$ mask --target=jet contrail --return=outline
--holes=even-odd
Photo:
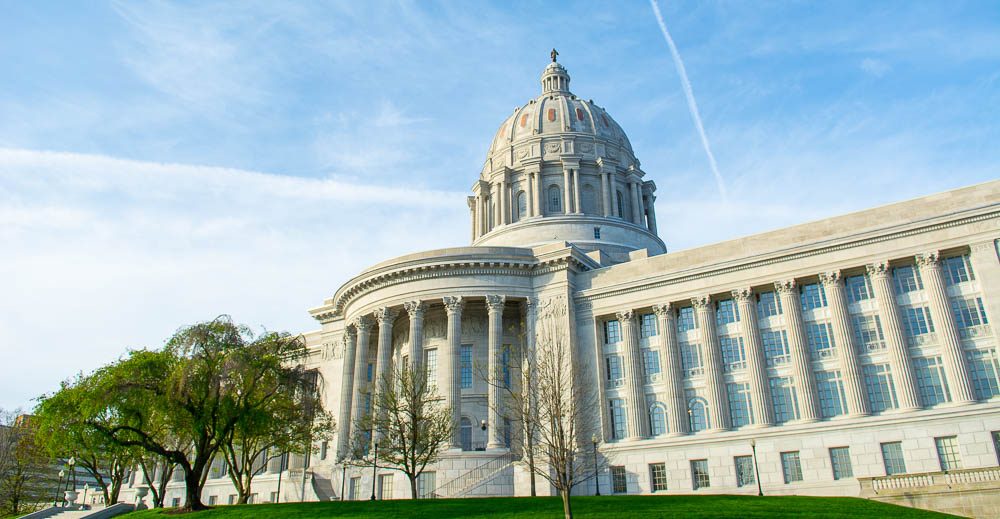
[[[723,180],[718,170],[717,164],[709,144],[699,113],[690,82],[687,76],[685,67],[673,40],[665,24],[656,0],[650,0],[655,15],[665,39],[671,51],[676,68],[680,76],[690,112],[700,136],[703,147],[709,160],[710,166],[715,177],[720,195],[723,201],[727,201],[727,194]]]

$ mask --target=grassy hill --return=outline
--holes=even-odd
[[[627,518],[665,518],[669,517],[698,518],[832,518],[855,519],[869,517],[890,518],[941,518],[954,516],[855,498],[826,498],[792,496],[674,495],[670,496],[586,496],[573,498],[574,516],[581,519],[614,517]],[[219,506],[209,510],[182,516],[194,519],[259,519],[364,518],[394,519],[508,518],[525,519],[562,517],[562,504],[559,498],[540,497],[536,498],[499,498],[330,502]],[[166,519],[162,510],[147,510],[121,516],[128,519]]]

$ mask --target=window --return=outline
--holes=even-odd
[[[614,320],[612,321],[606,321],[604,326],[605,330],[605,344],[614,344],[620,342],[621,336],[620,321]]]
[[[997,455],[999,462],[1000,460],[1000,431],[993,431],[991,434],[993,441],[995,452]]]
[[[943,260],[943,269],[946,283],[950,285],[975,279],[971,263],[968,255],[962,255]]]
[[[748,455],[744,456],[738,456],[734,457],[734,462],[737,481],[737,486],[742,487],[756,483],[752,456]]]
[[[750,400],[749,383],[728,383],[727,388],[730,412],[732,420],[732,427],[737,428],[750,424],[753,420]]]
[[[805,325],[808,345],[814,359],[819,359],[830,358],[836,356],[833,337],[832,325],[828,322],[814,323],[809,321]]]
[[[696,326],[693,307],[687,306],[689,307],[683,307],[678,309],[677,324],[677,332],[683,332],[695,329]]]
[[[218,500],[218,496],[214,495],[210,495],[208,499],[208,506],[212,506],[216,505]]]
[[[936,447],[941,468],[942,471],[957,470],[962,468],[957,439],[954,435],[948,437],[943,437],[935,438]]]
[[[873,290],[869,278],[865,275],[846,277],[845,283],[847,299],[849,303],[853,303],[873,298]]]
[[[371,393],[367,393],[363,396],[365,396],[364,405],[364,410],[365,414],[370,414],[371,412],[371,397],[372,397]]]
[[[619,494],[627,493],[627,481],[626,472],[624,466],[611,466],[612,484],[612,493]]]
[[[799,418],[799,409],[797,403],[797,392],[791,377],[777,377],[770,379],[770,384],[776,424],[782,424]]]
[[[327,456],[328,446],[328,441],[323,441],[321,444],[321,453],[320,458],[321,460],[325,460]]]
[[[470,419],[466,417],[462,417],[460,421],[460,431],[461,447],[463,451],[472,451],[472,424]]]
[[[757,295],[758,305],[758,313],[761,318],[782,314],[780,299],[776,292],[765,292]]]
[[[558,186],[553,185],[549,187],[548,192],[549,212],[554,213],[562,212],[561,201],[561,197],[560,190]]]
[[[784,480],[785,484],[803,480],[801,469],[800,460],[798,451],[790,451],[780,453]]]
[[[933,332],[934,328],[929,308],[924,305],[919,307],[903,307],[903,324],[908,336],[913,337]]]
[[[820,405],[823,418],[828,418],[843,414],[846,407],[846,400],[844,388],[841,378],[841,374],[839,370],[823,371],[816,372],[816,382]]]
[[[608,384],[607,382],[608,387],[618,387],[623,385],[623,378],[622,359],[620,355],[614,354],[606,356],[606,369]]]
[[[621,191],[616,191],[616,198],[618,205],[618,216],[623,219],[631,221],[631,211],[629,206],[625,203],[625,199]]]
[[[923,289],[922,281],[918,269],[911,265],[911,266],[898,267],[893,270],[893,277],[895,284],[897,294],[903,294]]]
[[[367,366],[366,374],[366,378],[367,382],[371,382],[373,377],[373,367],[372,363],[368,363]]]
[[[732,299],[719,301],[717,304],[716,313],[716,321],[719,326],[739,321],[738,307],[734,303]]]
[[[787,332],[784,330],[766,330],[761,330],[761,338],[764,349],[767,366],[775,366],[789,363],[791,359],[790,354],[787,337]]]
[[[699,344],[680,343],[679,347],[681,355],[682,366],[685,376],[696,376],[703,373],[702,366],[702,358]]]
[[[951,401],[950,391],[948,386],[943,364],[941,357],[925,357],[913,359],[920,396],[923,406],[932,406],[937,404]]]
[[[710,488],[710,480],[707,459],[691,460],[691,467],[693,484],[693,488],[696,490],[700,488]]]
[[[378,498],[382,500],[393,498],[393,474],[381,474],[379,477],[379,494]]]
[[[801,307],[803,311],[810,310],[827,306],[827,302],[823,286],[817,283],[801,285],[800,292]]]
[[[659,351],[652,349],[642,349],[642,355],[645,378],[648,383],[657,379],[661,371],[660,365]]]
[[[853,477],[853,472],[848,447],[837,447],[835,448],[830,448],[830,455],[834,480],[838,480],[846,478]]]
[[[610,400],[610,414],[612,425],[612,435],[615,440],[622,439],[626,436],[625,415],[624,400],[620,398],[615,398]]]
[[[719,341],[723,359],[724,371],[729,372],[744,369],[746,365],[745,351],[742,337],[719,336]]]
[[[884,338],[879,316],[877,315],[855,315],[852,318],[855,337],[860,350],[859,353],[885,348]]]
[[[601,238],[600,227],[594,227],[594,239],[599,239]]]
[[[172,501],[172,507],[176,507],[175,508],[180,506],[180,498],[173,498]]]
[[[461,362],[460,366],[461,388],[472,388],[472,345],[461,345]]]
[[[701,397],[690,399],[688,406],[689,422],[689,430],[693,433],[708,429],[710,426],[710,420],[707,402]]]
[[[967,357],[969,364],[969,369],[976,394],[978,400],[985,400],[1000,395],[1000,381],[998,375],[1000,371],[1000,364],[998,364],[996,350],[992,349],[974,350],[966,352]]]
[[[511,388],[511,366],[510,361],[511,345],[503,345],[501,355],[501,362],[504,388]]]
[[[512,434],[511,423],[510,419],[504,416],[503,423],[503,439],[505,448],[510,449],[511,447]]]
[[[663,404],[654,402],[650,407],[650,430],[652,436],[658,436],[666,433],[667,431],[665,415],[665,409]]]
[[[251,493],[248,497],[247,503],[249,504],[253,504],[257,502],[257,498],[258,494],[256,493]]]
[[[651,481],[651,488],[653,492],[667,490],[667,475],[664,463],[653,463],[649,465]]]
[[[901,444],[901,442],[890,442],[881,444],[881,450],[884,464],[887,476],[906,473],[906,469]]]
[[[523,191],[519,191],[516,197],[517,213],[517,220],[523,220],[527,215],[527,194]]]
[[[232,505],[236,503],[237,495],[235,494],[230,494],[228,497],[227,504]]]
[[[957,326],[963,330],[971,327],[988,323],[981,298],[952,298],[951,303]]]
[[[888,409],[893,409],[898,407],[891,371],[888,364],[864,365],[863,370],[865,381],[869,396],[872,412],[881,412]]]
[[[278,501],[278,492],[274,491],[273,490],[270,494],[270,502],[273,503],[277,503]]]
[[[658,335],[656,315],[652,314],[645,314],[641,316],[641,337],[645,338]]]
[[[429,349],[425,351],[425,370],[427,387],[432,388],[436,386],[437,366],[437,349]]]
[[[432,471],[424,471],[417,477],[417,487],[418,495],[421,499],[434,497],[433,493],[436,488],[436,473]]]

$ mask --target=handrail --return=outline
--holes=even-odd
[[[436,497],[457,497],[467,491],[474,485],[478,483],[483,479],[504,468],[513,461],[513,455],[508,452],[492,458],[436,488],[432,494]]]

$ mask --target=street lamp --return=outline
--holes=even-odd
[[[596,487],[595,496],[600,496],[599,482],[598,473],[598,461],[597,456],[596,447],[599,441],[597,434],[595,433],[591,438],[593,449],[594,470],[595,486]]]
[[[58,474],[59,478],[54,501],[54,506],[58,506],[59,500],[59,495],[61,491],[63,483],[63,479],[65,476],[65,470],[60,470]]]
[[[75,502],[78,495],[76,491],[76,475],[75,466],[76,462],[75,457],[71,457],[67,462],[67,463],[72,474],[72,490],[65,493],[66,500],[69,506],[72,506]]]
[[[751,439],[751,445],[753,453],[753,457],[755,472],[755,478],[757,483],[758,489],[758,496],[763,496],[759,474],[759,469],[757,464],[756,451],[755,447],[756,443],[755,440]]]
[[[373,480],[372,493],[370,499],[375,502],[376,498],[375,489],[376,485],[377,457],[377,446],[378,448],[377,441],[374,445],[373,466],[372,464],[373,472]]]

